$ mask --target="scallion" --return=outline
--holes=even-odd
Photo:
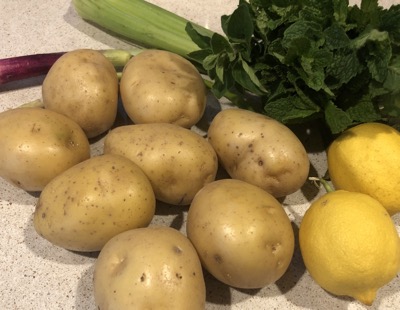
[[[53,53],[28,55],[0,59],[0,85],[8,83],[13,81],[17,81],[35,77],[47,74],[47,73],[56,60],[62,56],[65,52],[57,52]],[[139,48],[133,48],[129,50],[108,49],[100,51],[105,57],[109,59],[117,70],[123,67],[131,57],[143,50]]]
[[[38,76],[46,74],[52,65],[60,56],[65,53],[62,52],[58,53],[41,54],[31,55],[27,55],[15,57],[0,59],[0,85],[17,80],[21,80]]]

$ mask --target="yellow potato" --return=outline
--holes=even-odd
[[[135,228],[147,226],[152,220],[155,210],[155,199],[150,182],[140,168],[131,161],[124,157],[116,155],[104,155],[91,158],[69,169],[51,181],[41,193],[34,214],[34,227],[37,233],[55,245],[71,250],[80,251],[99,251],[107,241],[119,233]]]
[[[290,129],[281,123],[268,117],[254,112],[241,109],[227,109],[218,113],[211,123],[208,132],[208,140],[215,150],[222,165],[232,178],[242,180],[260,187],[270,193],[275,197],[280,197],[291,194],[300,189],[307,179],[310,165],[308,155],[302,143]]]
[[[141,167],[151,182],[157,199],[170,204],[179,205],[186,205],[190,203],[196,193],[206,184],[214,180],[218,169],[218,161],[214,150],[206,140],[198,134],[190,130],[173,124],[160,123],[149,124],[129,125],[118,127],[109,132],[104,141],[104,154],[117,154],[125,156]]]
[[[97,136],[111,128],[116,118],[118,97],[118,79],[115,68],[112,64],[104,55],[97,51],[88,49],[79,49],[67,53],[60,57],[53,65],[44,79],[42,87],[42,97],[45,108],[56,111],[69,117],[78,123],[83,129],[89,138]]]
[[[195,196],[189,209],[187,220],[187,235],[197,251],[203,265],[212,275],[222,282],[233,287],[248,289],[261,288],[275,282],[285,273],[291,261],[294,250],[294,233],[289,219],[280,203],[271,195],[258,187],[240,180],[228,179],[222,179],[208,184]]]
[[[67,169],[84,160],[90,158],[90,151],[89,142],[85,134],[78,124],[61,114],[48,110],[37,108],[17,108],[19,109],[9,110],[0,113],[0,176],[14,185],[27,191],[41,191],[49,181]]]
[[[94,279],[94,292],[97,309],[120,310],[152,309],[195,310],[203,310],[205,306],[205,285],[200,261],[195,250],[189,240],[181,233],[173,228],[156,226],[136,229],[119,234],[109,241],[102,250],[95,264]]]
[[[184,127],[189,128],[200,120],[204,112],[206,103],[206,87],[200,74],[193,64],[181,56],[167,51],[157,50],[146,50],[131,59],[124,68],[121,79],[120,85],[120,89],[123,105],[128,115],[135,124],[146,123],[172,123]]]

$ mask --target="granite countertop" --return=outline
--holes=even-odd
[[[92,292],[92,275],[96,254],[85,254],[68,251],[52,245],[37,235],[32,224],[32,216],[37,197],[16,188],[0,179],[0,226],[3,230],[0,235],[0,309],[13,310],[48,309],[62,309],[95,310],[94,300]],[[0,6],[0,58],[39,53],[46,53],[71,50],[81,48],[105,49],[110,48],[128,48],[129,44],[120,40],[85,22],[75,13],[70,0],[49,1],[3,0]],[[207,309],[311,309],[315,310],[326,309],[400,309],[400,276],[380,290],[373,306],[366,307],[351,299],[332,296],[319,287],[310,277],[303,264],[297,247],[293,260],[286,274],[274,284],[259,290],[239,290],[229,288],[206,275],[207,291]],[[164,0],[153,0],[152,2],[217,31],[220,31],[219,16],[231,13],[237,4],[238,0],[196,0],[186,1]],[[8,84],[0,86],[0,111],[40,98],[43,76],[22,82]],[[286,198],[282,204],[297,228],[302,215],[312,200],[321,194],[312,184],[307,184],[304,189]],[[179,222],[183,230],[186,213],[182,208],[168,207],[157,213],[154,224],[168,225]],[[310,158],[314,172],[323,175],[326,170],[326,158],[322,148],[310,151]],[[394,220],[399,230],[400,224],[400,217],[395,215]],[[381,1],[381,5],[390,5],[399,1]],[[92,152],[96,152],[96,144]]]

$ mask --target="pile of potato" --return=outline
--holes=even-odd
[[[309,160],[303,145],[286,126],[265,116],[240,109],[224,109],[212,120],[205,137],[190,129],[200,121],[205,111],[207,92],[202,77],[192,64],[180,56],[163,51],[148,50],[131,59],[125,67],[119,81],[113,65],[99,52],[85,49],[67,52],[53,66],[44,80],[42,91],[44,108],[20,108],[0,113],[0,176],[23,190],[41,192],[34,213],[34,226],[37,233],[55,245],[74,251],[100,251],[95,267],[94,280],[95,301],[99,309],[135,309],[142,308],[205,309],[205,291],[202,267],[224,284],[239,288],[261,288],[278,280],[288,268],[294,251],[294,236],[290,220],[277,198],[294,193],[305,183],[309,172]],[[188,209],[186,233],[169,227],[151,226],[158,201]],[[119,96],[124,110],[133,123],[116,125]],[[91,139],[103,139],[103,154],[95,156],[90,154]],[[219,169],[226,170],[228,177],[217,178]]]

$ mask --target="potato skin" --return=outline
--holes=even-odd
[[[116,118],[117,113],[118,93],[118,79],[116,71],[113,65],[104,55],[97,51],[88,49],[78,49],[66,53],[59,58],[53,65],[44,79],[42,87],[42,97],[45,108],[56,111],[69,117],[78,123],[83,129],[89,138],[93,138],[107,131],[113,124]]]
[[[214,150],[207,140],[191,130],[173,124],[162,123],[130,125],[118,127],[109,132],[104,140],[104,154],[117,154],[125,156],[141,167],[151,182],[157,199],[163,202],[175,205],[186,205],[190,203],[197,192],[206,184],[214,180],[218,169],[218,161]]]
[[[225,109],[217,114],[211,123],[208,132],[208,140],[215,150],[222,165],[232,178],[242,180],[260,187],[270,193],[275,197],[282,197],[295,192],[304,184],[308,177],[310,165],[308,155],[302,143],[288,127],[275,120],[261,114],[241,109]]]
[[[134,229],[117,235],[104,246],[95,264],[94,279],[94,291],[96,306],[102,310],[164,309],[185,310],[189,309],[200,310],[205,309],[205,285],[201,265],[195,249],[188,239],[180,232],[170,227],[150,226],[152,227]]]
[[[34,214],[34,227],[37,233],[55,245],[71,250],[86,252],[99,251],[109,239],[121,232],[140,227],[146,227],[151,221],[155,212],[155,199],[150,182],[138,166],[126,158],[116,155],[101,155],[87,160],[69,169],[51,181],[41,193]]]
[[[55,177],[67,169],[82,161],[87,160],[90,156],[90,148],[88,139],[78,124],[61,114],[48,110],[37,108],[18,108],[0,113],[0,176],[9,182],[22,189],[28,191],[40,191]]]
[[[147,123],[172,123],[187,128],[189,128],[197,123],[201,118],[205,110],[206,102],[206,87],[200,74],[193,64],[181,56],[167,51],[149,49],[142,52],[130,60],[124,68],[121,79],[120,85],[120,89],[123,105],[128,115],[134,123],[138,124]]]
[[[275,282],[285,273],[291,261],[294,250],[294,233],[289,219],[280,203],[271,195],[258,187],[242,181],[233,179],[221,179],[208,184],[198,192],[189,208],[187,220],[187,235],[196,249],[203,265],[212,275],[222,282],[230,286],[246,289],[261,288]]]

